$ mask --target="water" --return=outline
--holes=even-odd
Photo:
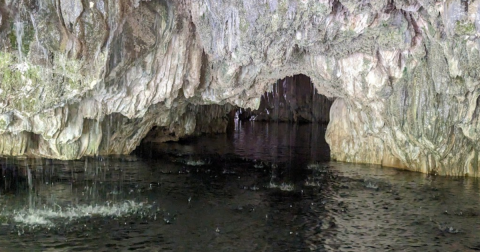
[[[24,60],[22,49],[23,49],[23,45],[22,41],[24,33],[24,23],[21,21],[15,21],[13,25],[14,25],[16,40],[18,49],[19,59],[22,63],[23,62],[23,58]]]
[[[480,249],[480,187],[477,179],[432,177],[422,174],[369,165],[328,162],[328,147],[323,139],[325,125],[307,125],[269,124],[249,122],[237,126],[231,134],[201,137],[178,143],[166,143],[153,146],[143,145],[136,155],[92,158],[75,161],[62,161],[38,159],[3,159],[2,164],[2,180],[0,184],[0,251],[211,251],[474,251]]]

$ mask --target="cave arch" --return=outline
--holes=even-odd
[[[306,75],[302,74],[288,76],[274,83],[271,90],[264,93],[261,98],[259,107],[256,109],[238,109],[236,115],[238,119],[243,121],[247,120],[283,122],[293,122],[298,123],[307,122],[328,124],[330,116],[329,112],[334,100],[319,93],[316,89],[310,78]]]
[[[262,94],[257,109],[244,108],[228,104],[222,105],[211,104],[207,105],[200,105],[190,104],[188,111],[195,113],[194,129],[191,134],[183,134],[178,127],[163,127],[159,126],[153,127],[143,140],[136,152],[151,155],[153,149],[161,153],[178,144],[168,146],[162,142],[189,142],[192,136],[196,137],[207,134],[225,134],[221,143],[226,146],[234,146],[232,152],[238,149],[242,150],[240,154],[252,160],[263,159],[265,158],[271,162],[276,162],[286,146],[305,149],[316,160],[303,160],[307,162],[330,161],[330,148],[326,138],[327,127],[330,117],[330,110],[335,99],[320,94],[308,75],[299,74],[297,75],[287,76],[272,83],[267,91]],[[206,150],[202,148],[198,149],[199,153]],[[230,141],[231,145],[224,142]]]
[[[182,138],[204,134],[215,133],[225,133],[234,126],[235,120],[244,121],[284,122],[297,123],[320,123],[326,126],[330,120],[330,110],[335,99],[324,95],[320,94],[310,78],[306,75],[302,74],[297,74],[280,79],[270,85],[269,90],[264,92],[259,99],[259,106],[255,109],[235,106],[228,103],[223,105],[215,104],[200,105],[192,103],[188,105],[184,114],[194,116],[185,116],[190,122],[181,122],[168,126],[153,126],[142,142],[156,142],[177,141]],[[184,129],[180,127],[183,125],[191,125],[191,129]]]

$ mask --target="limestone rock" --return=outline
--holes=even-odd
[[[237,1],[189,0],[175,1],[105,0],[75,1],[6,0],[0,2],[0,147],[3,155],[34,155],[72,160],[87,155],[131,152],[154,126],[174,138],[206,131],[222,131],[224,119],[225,108],[201,107],[215,105],[257,109],[260,103],[260,98],[277,80],[300,73],[308,75],[319,93],[336,99],[332,107],[327,137],[333,158],[345,161],[383,164],[425,172],[434,170],[441,174],[478,176],[480,125],[478,104],[480,67],[480,1],[451,1],[415,0],[404,1],[250,0]],[[197,113],[207,113],[209,122],[199,120]]]

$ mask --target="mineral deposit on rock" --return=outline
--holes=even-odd
[[[29,0],[3,0],[0,6],[0,155],[30,155],[63,159],[72,159],[98,154],[129,153],[148,135],[151,141],[165,141],[202,132],[223,132],[226,126],[226,114],[235,106],[254,109],[258,108],[261,95],[270,90],[277,80],[298,74],[309,76],[316,90],[333,101],[326,138],[330,145],[332,158],[341,161],[381,164],[425,172],[436,171],[441,174],[478,176],[480,125],[480,112],[478,98],[480,94],[480,1],[380,0],[162,0],[152,1],[130,0],[59,0],[51,1]]]

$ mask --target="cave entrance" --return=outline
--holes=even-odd
[[[245,109],[238,109],[235,114],[236,119],[242,121],[286,122],[303,123],[315,123],[328,124],[329,120],[329,113],[333,100],[317,92],[310,78],[305,75],[301,74],[278,80],[273,86],[271,92],[266,92],[262,95],[260,105],[257,110]]]
[[[330,161],[330,149],[325,139],[325,134],[329,118],[329,113],[333,100],[318,93],[309,77],[304,75],[296,75],[276,81],[273,85],[271,91],[263,93],[258,110],[253,110],[240,108],[229,105],[191,105],[188,110],[195,115],[196,121],[194,134],[184,137],[179,137],[177,132],[165,127],[157,127],[152,130],[143,141],[140,149],[147,153],[149,157],[160,157],[159,153],[172,153],[176,155],[188,157],[205,156],[216,156],[223,157],[231,155],[255,162],[265,162],[271,164],[283,163],[288,167],[305,167],[309,164]],[[172,127],[176,129],[182,127]]]
[[[170,174],[186,174],[189,181],[199,181],[207,187],[214,185],[220,187],[259,190],[272,189],[272,192],[290,191],[307,186],[315,186],[328,184],[329,176],[323,176],[329,171],[330,149],[326,141],[325,136],[332,100],[318,93],[309,78],[304,75],[298,75],[275,81],[271,91],[263,93],[258,110],[248,110],[228,105],[196,105],[189,108],[190,112],[195,115],[195,134],[189,137],[178,137],[169,129],[157,127],[145,138],[137,152],[150,160],[154,160],[152,164],[162,164],[163,172]],[[170,137],[178,140],[169,141]]]

